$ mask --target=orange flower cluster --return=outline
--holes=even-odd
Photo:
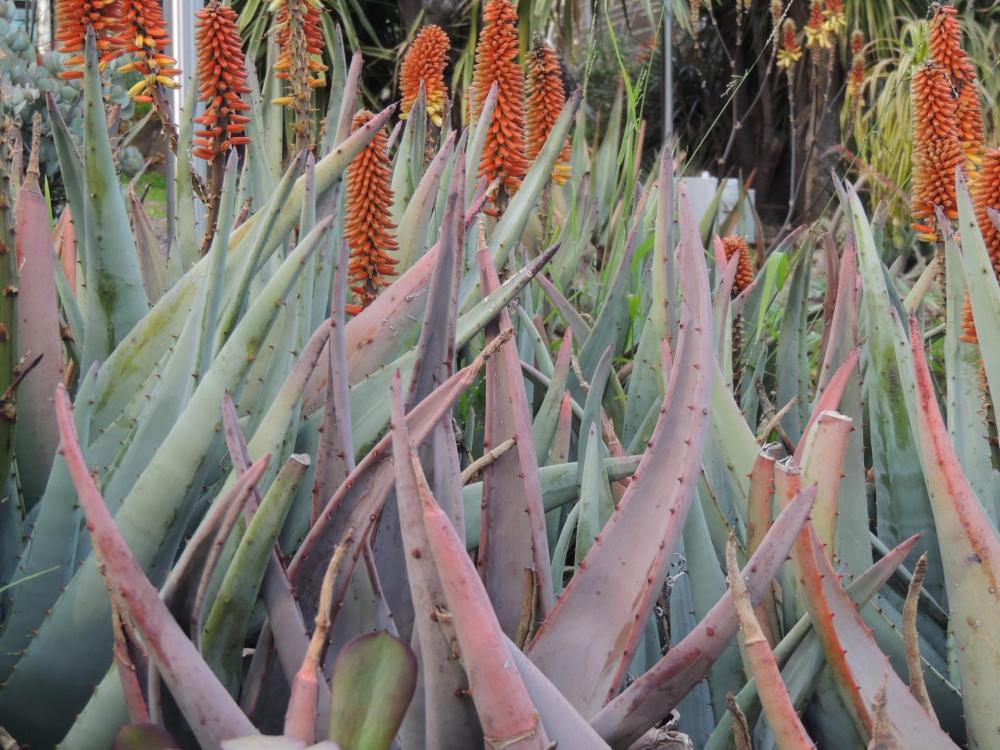
[[[71,54],[65,64],[69,70],[60,71],[58,76],[65,80],[82,78],[84,60],[83,51],[88,28],[94,29],[101,68],[108,62],[119,56],[121,43],[114,35],[119,13],[118,0],[59,0],[56,10],[57,30],[55,38],[61,52]]]
[[[450,41],[445,31],[436,25],[428,25],[422,29],[415,38],[405,56],[400,73],[400,83],[402,96],[401,109],[401,119],[406,119],[416,100],[422,83],[425,91],[427,115],[436,126],[441,127],[447,91],[443,76],[447,61],[447,55],[450,49]]]
[[[348,271],[358,303],[346,307],[348,314],[356,315],[373,301],[381,288],[389,285],[388,277],[394,275],[397,261],[387,254],[397,249],[397,242],[393,234],[395,227],[391,220],[390,209],[393,199],[386,135],[381,129],[349,166],[347,174],[346,217],[344,233],[350,252]],[[369,110],[362,110],[354,116],[353,130],[358,130],[372,119],[373,115]]]
[[[198,58],[199,99],[207,104],[204,114],[193,120],[203,128],[195,131],[194,155],[212,162],[218,156],[224,156],[231,146],[248,143],[250,139],[242,134],[250,118],[240,113],[250,109],[250,105],[241,99],[241,95],[250,92],[245,82],[245,64],[237,22],[237,16],[234,10],[213,0],[209,5],[197,12],[196,39]]]
[[[864,53],[864,35],[860,30],[856,30],[851,34],[852,64],[848,77],[847,88],[848,97],[851,103],[851,109],[853,114],[857,113],[864,100],[862,90],[865,80]]]
[[[565,104],[565,96],[560,65],[552,48],[537,37],[528,55],[527,146],[527,155],[529,160],[534,160],[541,150],[547,137]],[[552,173],[553,182],[562,185],[569,179],[571,168],[569,164],[570,152],[570,144],[567,137]]]
[[[962,48],[962,33],[957,18],[957,12],[954,7],[945,5],[937,7],[931,22],[930,35],[930,57],[945,70],[958,100],[957,115],[957,125],[963,148],[971,161],[978,163],[984,140],[984,130],[980,103],[977,91],[977,78],[975,68]]]
[[[782,27],[782,35],[781,46],[777,54],[777,66],[784,69],[791,75],[791,70],[795,63],[802,59],[803,51],[797,39],[795,20],[786,17]]]
[[[825,5],[823,0],[811,0],[810,13],[805,28],[806,46],[811,49],[832,49],[833,43],[825,11]]]
[[[516,9],[511,0],[486,0],[483,13],[483,26],[477,45],[474,78],[473,116],[479,117],[493,83],[498,85],[497,103],[480,162],[478,174],[491,180],[499,176],[507,195],[516,192],[527,170],[524,106],[524,74],[518,62],[519,46]]]
[[[119,68],[119,72],[136,71],[144,78],[128,91],[133,100],[141,102],[152,102],[152,91],[155,86],[160,85],[170,88],[176,88],[178,83],[172,78],[180,73],[176,66],[176,59],[164,53],[170,43],[159,0],[120,0],[119,13],[117,21],[116,35],[122,42],[121,53],[133,55],[133,61]]]
[[[936,62],[927,61],[912,75],[911,94],[913,105],[913,165],[911,181],[911,202],[914,228],[923,240],[932,242],[937,240],[935,206],[940,206],[948,218],[957,219],[957,207],[955,193],[955,170],[965,159],[956,125],[957,104],[946,70]]]
[[[305,137],[310,126],[309,113],[312,107],[312,90],[326,85],[325,72],[328,68],[321,61],[324,44],[321,27],[321,8],[312,0],[279,0],[275,17],[276,39],[279,50],[279,57],[274,67],[277,78],[284,80],[289,84],[289,93],[272,101],[272,104],[289,106],[293,113],[293,131],[301,138]]]
[[[734,255],[738,255],[737,268],[732,290],[732,297],[736,297],[752,284],[754,277],[753,265],[747,244],[744,237],[737,235],[730,235],[721,239],[726,258],[729,261]]]
[[[824,28],[831,37],[836,37],[842,31],[846,29],[847,23],[844,9],[843,0],[826,0],[822,13],[824,18]]]
[[[1000,279],[1000,231],[989,217],[989,210],[1000,211],[1000,148],[992,148],[985,152],[982,162],[982,168],[975,180],[972,191],[977,221],[987,249],[995,275]],[[962,332],[961,341],[968,343],[979,343],[972,315],[971,303],[967,293],[963,305],[961,321]]]

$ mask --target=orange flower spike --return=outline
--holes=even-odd
[[[119,56],[121,43],[114,35],[119,11],[118,0],[58,0],[56,11],[57,30],[55,36],[59,51],[73,55],[64,62],[68,69],[60,72],[58,76],[65,80],[82,78],[84,59],[82,54],[88,28],[93,28],[102,71],[105,64]]]
[[[176,89],[177,84],[172,78],[181,72],[176,68],[176,60],[164,53],[170,43],[159,0],[119,0],[119,12],[116,25],[116,37],[121,41],[120,52],[132,56],[133,61],[119,68],[119,72],[135,71],[143,76],[143,80],[136,84],[129,92],[130,96],[137,101],[152,101],[151,90],[156,84]]]
[[[933,61],[928,61],[914,73],[911,82],[911,94],[913,105],[913,164],[911,182],[911,199],[914,222],[913,227],[924,241],[936,241],[935,222],[935,206],[940,206],[949,219],[957,218],[954,175],[956,167],[964,162],[965,156],[960,143],[956,122],[957,102],[945,69]]]
[[[754,279],[753,263],[744,237],[737,235],[730,235],[722,238],[723,247],[727,261],[731,259],[734,255],[738,255],[737,268],[732,290],[732,297],[736,297],[752,284]]]
[[[865,42],[864,33],[859,29],[855,29],[851,35],[850,43],[852,55],[858,55],[863,53]]]
[[[822,13],[824,18],[823,26],[827,33],[832,37],[836,36],[847,27],[847,23],[844,9],[843,0],[826,0]]]
[[[852,65],[848,76],[847,89],[848,97],[851,103],[852,112],[856,113],[863,102],[863,96],[862,89],[865,81],[864,39],[863,32],[857,29],[851,34]]]
[[[516,192],[527,170],[524,106],[524,74],[518,62],[519,46],[516,9],[511,0],[487,0],[483,13],[483,25],[477,45],[474,79],[473,114],[478,119],[493,82],[498,84],[497,103],[480,162],[478,176],[485,176],[490,180],[501,177],[505,192],[510,195]]]
[[[527,129],[527,157],[532,161],[537,157],[565,104],[565,94],[560,65],[552,48],[537,37],[527,57],[528,69]],[[571,173],[570,160],[570,143],[567,137],[552,173],[552,179],[557,184],[565,184]]]
[[[437,25],[428,25],[421,29],[409,47],[401,67],[400,80],[402,97],[401,110],[401,119],[406,119],[419,93],[420,83],[424,85],[426,100],[427,115],[436,126],[441,127],[447,90],[444,80],[444,71],[447,64],[447,55],[450,49],[450,41],[446,33]]]
[[[930,26],[930,57],[946,71],[952,86],[958,96],[957,123],[960,140],[968,158],[978,164],[984,141],[984,129],[980,102],[977,90],[976,70],[962,47],[962,32],[957,16],[957,10],[948,4],[936,7]]]
[[[348,270],[353,292],[359,303],[347,306],[347,313],[355,315],[374,301],[381,287],[389,286],[389,277],[394,276],[397,260],[387,254],[398,249],[390,213],[393,200],[390,164],[387,151],[387,139],[383,130],[379,130],[361,153],[351,161],[347,173],[346,214],[344,233],[350,252]],[[369,110],[363,110],[354,116],[352,130],[356,131],[372,119],[373,115]]]
[[[243,114],[251,106],[241,99],[241,94],[250,93],[246,83],[245,63],[235,10],[214,0],[196,14],[196,44],[198,59],[199,100],[207,103],[204,114],[193,120],[203,128],[194,131],[194,155],[212,163],[217,156],[224,156],[232,146],[246,144],[249,140],[243,133],[250,118]]]

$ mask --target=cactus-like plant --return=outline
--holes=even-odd
[[[348,66],[339,37],[318,35],[323,11],[308,0],[278,3],[278,74],[262,91],[242,62],[235,10],[214,1],[200,13],[198,82],[178,120],[177,221],[166,259],[159,255],[140,195],[121,191],[103,91],[133,72],[102,64],[119,47],[91,22],[70,75],[83,83],[81,131],[67,126],[55,96],[46,101],[70,212],[45,204],[36,135],[26,173],[13,158],[0,173],[0,461],[9,498],[0,505],[0,726],[20,742],[40,747],[358,748],[632,748],[670,737],[698,748],[867,746],[989,747],[995,732],[1000,546],[994,460],[982,398],[1000,392],[1000,293],[996,265],[997,152],[985,148],[981,170],[968,167],[954,98],[943,102],[946,68],[933,62],[916,73],[925,132],[916,139],[929,166],[917,216],[940,240],[949,280],[941,306],[944,346],[932,372],[916,311],[932,285],[932,267],[902,299],[860,195],[838,180],[839,234],[822,242],[829,287],[818,302],[813,241],[801,231],[752,258],[745,238],[704,236],[666,148],[654,175],[621,160],[620,121],[596,137],[596,150],[571,131],[582,97],[559,101],[551,53],[536,48],[526,100],[512,3],[487,2],[468,131],[426,130],[442,102],[420,76],[399,138],[386,137],[397,111],[358,112],[360,55]],[[128,51],[163,68],[136,93],[156,99],[170,69],[155,22]],[[839,3],[813,2],[812,47],[844,30]],[[98,7],[134,23],[157,15],[144,1]],[[791,25],[775,59],[791,72],[802,53]],[[322,123],[311,108],[326,70],[336,93]],[[908,583],[912,552],[927,554],[922,585]],[[75,221],[72,258],[65,229],[50,226],[50,210]],[[964,299],[980,347],[962,347]],[[211,163],[207,184],[195,188],[191,160]],[[493,220],[482,216],[498,183],[506,194]],[[597,222],[588,193],[617,206]],[[547,223],[557,240],[544,248],[537,228]],[[909,691],[917,669],[926,689]]]

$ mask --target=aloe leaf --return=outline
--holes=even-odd
[[[809,370],[806,351],[807,317],[808,296],[814,244],[808,242],[798,250],[788,290],[777,343],[777,374],[776,403],[780,409],[793,398],[798,399],[794,407],[786,414],[781,423],[791,440],[798,442],[803,430],[808,414],[808,374]]]
[[[250,178],[252,203],[255,208],[260,209],[266,204],[273,192],[278,181],[275,166],[271,161],[266,147],[268,142],[264,135],[265,110],[273,106],[264,98],[257,75],[256,67],[251,59],[247,59],[246,70],[249,93],[249,100],[253,113],[247,126],[247,133],[250,140],[247,149],[247,162]]]
[[[802,724],[782,679],[777,662],[754,612],[747,584],[737,566],[735,537],[730,536],[726,558],[731,595],[743,637],[738,640],[747,665],[749,675],[755,680],[764,714],[775,736],[778,750],[802,750],[815,747]]]
[[[790,628],[774,649],[775,658],[782,666],[782,675],[797,707],[805,702],[824,663],[822,648],[812,628],[812,622],[805,614]],[[917,537],[913,537],[894,548],[847,585],[847,594],[858,607],[864,607],[880,590],[913,549]],[[706,743],[704,750],[720,750],[733,747],[733,714],[726,712]],[[736,703],[748,718],[755,715],[758,696],[756,683],[751,678],[735,697]]]
[[[160,592],[160,597],[178,623],[190,622],[191,606],[202,565],[206,562],[218,524],[224,521],[223,517],[234,506],[239,507],[254,487],[269,462],[269,455],[253,466],[230,491],[213,503],[192,537]],[[115,731],[128,720],[128,713],[117,670],[113,666],[107,672],[61,742],[59,747],[72,748],[105,748],[112,744]],[[155,681],[161,679],[156,672]]]
[[[553,604],[546,531],[537,463],[531,432],[531,417],[515,342],[510,340],[500,345],[497,355],[488,360],[486,366],[486,419],[484,447],[488,449],[513,436],[515,446],[486,468],[483,474],[483,504],[479,548],[478,567],[498,620],[507,635],[516,639],[526,617],[530,620],[532,611],[524,611],[526,586],[530,585],[536,592],[538,606],[542,617],[548,614]],[[483,290],[489,295],[501,287],[492,259],[484,246],[477,253]],[[507,311],[502,309],[497,322],[486,327],[487,337],[494,338],[512,327]],[[525,582],[525,570],[532,571],[529,584]]]
[[[25,510],[30,510],[42,497],[59,441],[58,431],[51,408],[51,399],[57,385],[63,381],[63,348],[54,280],[56,261],[50,233],[47,202],[39,187],[39,143],[37,139],[33,145],[27,174],[18,192],[14,210],[14,235],[18,269],[16,282],[11,281],[11,286],[16,286],[16,326],[4,331],[4,337],[16,342],[18,357],[30,371],[17,386],[16,412],[17,428],[14,433],[14,446]]]
[[[996,340],[1000,324],[1000,286],[979,227],[962,170],[956,170],[959,223],[964,265],[975,326],[980,342],[980,352],[990,391],[995,401],[1000,401],[996,394],[1000,394],[1000,352]]]
[[[668,301],[673,298],[676,278],[672,233],[674,210],[673,193],[674,189],[673,156],[669,148],[665,148],[661,151],[658,178],[658,193],[654,231],[652,269],[652,295],[648,319],[642,328],[629,382],[622,436],[627,445],[635,436],[657,398],[662,396],[662,377],[659,371],[659,345],[667,336]]]
[[[705,438],[711,384],[708,366],[713,359],[707,270],[700,249],[690,242],[681,242],[682,287],[686,295],[681,336],[669,380],[670,384],[657,427],[635,476],[579,573],[572,579],[529,647],[528,655],[584,715],[595,713],[618,687],[630,659],[630,653],[666,575],[668,562],[681,532],[693,496]],[[565,660],[566,648],[593,654],[595,658]],[[684,227],[692,222],[686,200],[681,201],[681,222]],[[590,616],[598,608],[609,615],[595,623]],[[605,582],[612,573],[621,584],[609,590]],[[682,443],[666,439],[667,433],[686,435]]]
[[[294,286],[305,260],[324,238],[329,223],[322,222],[282,264],[224,346],[178,420],[114,517],[137,560],[149,569],[152,581],[163,579],[162,567],[173,557],[193,490],[197,487],[199,471],[217,439],[212,419],[226,389],[236,389],[261,345],[281,303]],[[108,664],[110,641],[108,606],[100,606],[103,586],[96,562],[91,554],[66,587],[18,663],[17,669],[0,691],[0,710],[19,717],[19,727],[31,726],[32,736],[58,738],[66,727],[53,720],[52,709],[36,710],[31,685],[45,683],[53,705],[63,706],[60,715],[72,716],[86,698],[87,686],[100,677]],[[65,670],[75,678],[51,681]]]
[[[452,650],[448,639],[437,622],[436,604],[444,600],[444,592],[432,557],[422,552],[430,547],[419,506],[411,502],[399,502],[398,506],[407,582],[410,588],[414,613],[414,626],[421,680],[420,699],[411,710],[419,708],[424,712],[413,720],[421,735],[409,738],[415,746],[448,750],[461,750],[477,742],[478,723],[472,706],[464,694],[469,685],[460,664],[451,657]],[[410,440],[403,413],[398,376],[393,383],[394,400],[392,421],[393,457],[397,497],[415,497],[419,495],[418,480],[414,467],[419,464],[419,459],[410,455]]]
[[[404,272],[426,249],[427,231],[443,174],[452,154],[456,136],[453,130],[448,135],[442,147],[429,164],[400,218],[397,232],[399,239],[399,246],[396,256],[398,263],[396,269],[398,274]]]
[[[957,747],[916,700],[896,674],[887,658],[877,647],[854,604],[840,583],[836,573],[814,534],[807,528],[797,546],[797,558],[804,575],[801,589],[811,618],[844,703],[853,714],[863,737],[870,735],[874,725],[870,708],[881,685],[886,685],[887,714],[895,740],[903,747],[913,747],[932,742],[934,747],[949,748]]]
[[[548,746],[548,737],[519,674],[511,663],[503,632],[492,607],[485,588],[452,525],[431,494],[410,443],[410,459],[417,482],[417,494],[400,494],[398,502],[411,504],[422,516],[426,534],[460,650],[460,657],[465,670],[484,736],[497,745],[542,750]]]
[[[909,345],[912,362],[902,374],[907,403],[914,420],[920,457],[936,523],[939,530],[949,603],[953,613],[950,623],[956,638],[963,645],[957,655],[961,676],[964,711],[972,746],[986,747],[994,729],[991,714],[1000,696],[993,674],[1000,658],[990,634],[997,620],[1000,597],[996,591],[997,570],[1000,563],[1000,538],[964,475],[948,436],[938,405],[923,346],[923,337],[916,319],[911,316]]]
[[[574,335],[579,341],[586,341],[591,334],[591,328],[575,308],[548,279],[540,274],[536,279],[541,287]]]
[[[508,640],[507,645],[511,658],[520,675],[530,697],[540,716],[550,738],[557,747],[569,747],[578,750],[607,750],[608,746],[580,714],[575,711],[558,690],[517,646]]]
[[[380,632],[359,636],[346,645],[335,660],[331,682],[330,738],[343,750],[389,750],[413,694],[417,675],[417,663],[413,653],[405,643],[385,632]]]
[[[428,395],[451,375],[454,369],[458,287],[461,273],[461,256],[464,240],[464,157],[459,154],[459,162],[450,181],[446,211],[442,221],[437,261],[430,280],[423,322],[413,359],[413,368],[407,395],[407,407],[411,408]],[[374,546],[376,563],[381,571],[387,599],[401,636],[408,639],[412,631],[413,606],[405,577],[399,517],[395,503],[390,502],[383,512]],[[422,452],[423,464],[431,468],[430,479],[457,529],[465,531],[459,494],[450,477],[437,475],[431,453],[434,449],[429,444]],[[447,475],[452,467],[442,467]]]
[[[95,549],[103,561],[103,572],[123,609],[133,621],[154,661],[202,746],[206,748],[219,748],[223,739],[251,734],[256,730],[215,677],[205,662],[174,620],[135,558],[107,510],[87,468],[75,432],[72,410],[64,389],[60,388],[56,397],[56,407],[64,453],[93,537]]]
[[[227,163],[220,202],[219,228],[224,231],[217,235],[209,256],[211,265],[199,291],[187,322],[153,388],[147,397],[147,404],[132,430],[132,434],[112,478],[105,477],[104,497],[111,512],[115,513],[176,422],[211,363],[215,323],[223,281],[222,275],[226,252],[226,230],[235,199],[236,158],[233,153]]]
[[[928,570],[923,586],[937,601],[942,601],[945,593],[943,570],[932,510],[920,464],[919,453],[914,440],[914,426],[904,400],[898,397],[901,372],[909,366],[901,357],[908,357],[906,347],[896,346],[902,339],[897,303],[898,299],[888,285],[872,231],[859,201],[853,195],[850,199],[853,228],[864,291],[863,299],[864,331],[867,336],[867,363],[864,386],[868,431],[874,473],[878,536],[887,545],[920,532],[919,552],[928,552]]]
[[[83,157],[85,192],[90,198],[86,212],[77,212],[77,217],[86,214],[85,231],[85,301],[86,329],[83,350],[83,367],[106,358],[145,314],[149,308],[142,285],[135,245],[113,161],[103,101],[95,40],[89,32],[85,47],[83,138]]]
[[[195,200],[192,174],[189,159],[179,157],[174,164],[174,174],[167,178],[174,180],[175,200],[174,231],[169,250],[168,267],[174,270],[178,278],[197,262],[200,249],[197,237],[197,224],[195,218]],[[193,120],[197,109],[199,90],[196,70],[186,81],[186,92],[178,120],[177,154],[186,155],[190,152],[194,126]]]
[[[390,208],[393,222],[398,226],[406,209],[414,196],[423,173],[423,164],[426,145],[426,94],[421,81],[421,89],[413,105],[410,116],[406,119],[396,152],[392,178],[393,203]]]
[[[327,562],[339,544],[349,541],[355,553],[359,548],[359,541],[377,516],[392,486],[391,467],[387,465],[390,437],[385,435],[363,458],[326,504],[297,551],[288,569],[290,580],[296,591],[304,617],[314,616],[322,579],[316,561]],[[448,413],[461,395],[472,383],[483,363],[481,355],[477,361],[457,373],[416,406],[407,416],[407,424],[414,443],[421,444],[444,414]]]
[[[120,416],[127,403],[149,376],[183,326],[199,280],[207,271],[209,263],[204,257],[176,284],[164,296],[138,324],[102,366],[95,396],[95,430],[100,431]],[[262,231],[268,239],[258,254],[261,259],[266,258],[288,235],[300,216],[304,185],[301,177],[285,198],[276,193],[269,202],[276,210],[262,209],[234,230],[229,239],[230,252],[226,260],[227,277],[245,262],[248,251],[252,251],[253,235]],[[353,158],[361,151],[377,130],[366,126],[351,135],[316,165],[315,182],[317,193],[322,194],[336,181]],[[383,125],[393,111],[391,107],[377,115],[369,124]],[[271,227],[262,226],[271,221]]]
[[[238,685],[242,650],[250,617],[273,547],[285,518],[295,489],[309,464],[309,456],[293,454],[278,473],[240,541],[203,627],[200,639],[200,652],[224,685],[234,694]]]
[[[159,241],[148,216],[132,184],[129,185],[129,202],[132,225],[135,234],[141,278],[147,298],[152,305],[160,298],[167,287],[167,275],[166,260],[159,246]]]
[[[577,508],[575,556],[577,567],[583,561],[610,514],[610,509],[606,508],[603,501],[605,492],[610,499],[610,489],[607,485],[606,475],[601,464],[601,442],[598,436],[596,425],[591,424],[589,428],[589,436],[584,455],[580,493],[580,499]]]
[[[944,352],[946,416],[950,438],[965,474],[978,497],[990,498],[989,489],[1000,479],[993,467],[988,438],[988,427],[984,418],[981,382],[981,361],[979,347],[970,346],[960,341],[961,331],[959,325],[950,325],[945,328]],[[947,321],[960,321],[967,287],[961,254],[953,236],[945,235],[945,244]],[[998,504],[986,501],[985,509],[997,527]]]
[[[78,561],[74,559],[75,548],[71,541],[79,528],[80,518],[75,502],[75,490],[64,459],[57,452],[31,533],[10,579],[23,581],[4,594],[6,615],[3,631],[0,635],[0,679],[5,680],[49,609],[73,574]],[[92,367],[79,386],[76,411],[77,431],[87,443],[90,431],[91,404],[96,368]]]
[[[465,197],[467,202],[472,200],[478,177],[478,166],[480,165],[482,152],[492,124],[500,85],[494,81],[482,105],[479,116],[472,128],[472,135],[468,142],[466,154],[466,164],[468,168],[465,187]]]
[[[579,466],[577,462],[547,464],[539,468],[539,481],[541,485],[544,507],[547,512],[558,509],[576,499],[579,492]],[[469,549],[476,549],[480,534],[480,511],[483,482],[476,482],[463,486],[463,497],[466,539]],[[628,456],[621,458],[607,458],[602,461],[609,483],[633,476],[641,460],[640,456]]]
[[[715,659],[728,647],[738,628],[738,622],[730,594],[726,592],[691,634],[672,648],[654,666],[594,715],[590,723],[599,734],[615,748],[625,748],[662,718],[662,712],[676,705],[693,686],[702,679]],[[801,492],[778,516],[744,569],[752,601],[759,601],[784,561],[808,516],[816,493],[810,488]]]
[[[539,466],[546,464],[549,451],[556,433],[559,415],[565,394],[572,352],[572,331],[568,328],[562,340],[549,386],[535,415],[532,425],[532,435],[536,450],[536,459]]]

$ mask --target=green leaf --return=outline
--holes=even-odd
[[[331,684],[330,738],[338,744],[341,750],[388,750],[397,732],[415,689],[417,666],[416,659],[407,645],[385,632],[381,632],[357,637],[345,646],[334,662]]]

